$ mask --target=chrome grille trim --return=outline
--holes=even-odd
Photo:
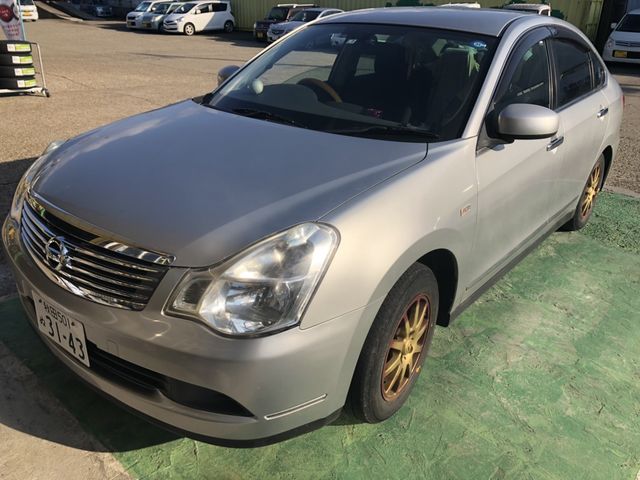
[[[147,260],[131,258],[122,253],[110,250],[91,242],[92,235],[73,226],[54,216],[36,202],[38,209],[34,208],[32,198],[23,205],[21,224],[21,238],[26,250],[46,276],[61,287],[79,296],[104,305],[133,310],[143,310],[160,281],[169,267],[153,263]],[[60,256],[55,258],[52,252]],[[54,248],[59,244],[59,251]]]
[[[640,48],[640,42],[628,41],[620,41],[616,40],[615,43],[616,46],[630,47],[635,48]]]

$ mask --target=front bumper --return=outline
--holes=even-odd
[[[141,28],[141,18],[139,17],[131,18],[127,17],[126,22],[126,24],[127,28],[136,29],[137,29]]]
[[[267,34],[267,41],[271,43],[272,42],[274,42],[279,39],[283,37],[288,32],[279,33],[281,34],[276,34],[271,31],[270,30]]]
[[[163,30],[166,32],[177,33],[181,33],[181,31],[180,27],[177,23],[173,23],[169,24],[165,22],[164,24],[163,22]]]
[[[602,57],[605,62],[615,62],[635,64],[640,64],[640,48],[623,46],[612,46],[614,47],[604,49]],[[622,54],[627,56],[622,57],[620,52],[624,52]]]
[[[144,311],[136,312],[99,305],[74,295],[51,282],[37,267],[21,246],[19,224],[9,217],[3,226],[2,237],[9,262],[14,272],[18,291],[31,321],[37,329],[32,303],[33,291],[51,299],[67,311],[68,315],[83,322],[87,339],[100,354],[180,382],[184,382],[227,396],[248,411],[248,416],[201,410],[174,401],[160,390],[143,391],[115,377],[100,373],[94,366],[87,368],[44,337],[45,342],[56,356],[75,373],[93,387],[144,416],[171,428],[211,442],[234,446],[267,444],[292,434],[303,433],[308,425],[319,427],[334,416],[344,404],[356,361],[366,334],[365,328],[378,310],[380,301],[308,329],[296,328],[270,336],[251,339],[232,339],[217,335],[198,322],[170,317],[162,314],[163,303],[185,271],[177,267],[168,271]]]

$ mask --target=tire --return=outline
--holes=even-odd
[[[420,373],[433,337],[438,310],[439,297],[437,280],[431,269],[421,264],[414,264],[407,270],[390,291],[375,318],[360,355],[349,394],[349,401],[355,416],[368,423],[377,423],[389,418],[402,407],[409,395]],[[416,331],[412,331],[421,314],[416,315],[416,310],[425,312],[423,323]],[[407,331],[413,332],[413,337],[405,335]],[[389,373],[383,377],[385,366]],[[408,324],[405,318],[411,319]]]
[[[19,54],[5,53],[0,55],[0,66],[10,66],[29,67],[33,67],[33,57],[29,54],[25,55]]]
[[[0,40],[0,54],[7,53],[29,53],[32,51],[30,43],[13,40]]]
[[[38,85],[37,84],[35,77],[26,77],[17,79],[7,78],[0,78],[0,89],[23,89],[32,88]]]
[[[184,34],[188,36],[191,36],[195,34],[196,32],[194,25],[190,23],[186,23],[183,29]]]
[[[588,223],[596,203],[597,197],[602,188],[604,182],[605,166],[605,162],[604,155],[601,155],[596,162],[590,173],[584,188],[581,194],[573,216],[568,222],[560,228],[564,231],[576,231],[581,229]]]
[[[234,25],[232,21],[229,20],[225,22],[224,27],[224,32],[227,33],[232,33],[234,29]]]
[[[0,66],[0,78],[21,78],[27,76],[31,76],[35,75],[35,69],[32,67],[25,67],[17,65],[12,67],[6,66]]]

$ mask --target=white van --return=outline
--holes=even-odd
[[[165,18],[163,25],[164,31],[182,33],[189,36],[201,31],[214,30],[223,30],[228,33],[233,31],[235,24],[235,19],[231,12],[231,6],[229,1],[199,1],[185,3],[179,8]]]
[[[33,0],[20,0],[20,13],[23,21],[37,21],[39,18],[38,10]]]
[[[640,63],[640,9],[630,11],[621,19],[619,23],[610,25],[615,29],[611,33],[605,45],[602,57],[607,62]]]

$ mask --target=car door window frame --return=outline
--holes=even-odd
[[[568,29],[561,27],[550,28],[552,36],[547,39],[551,65],[553,87],[556,92],[552,109],[556,112],[560,112],[585,99],[602,89],[605,88],[608,82],[608,71],[591,45],[586,42],[576,33]],[[569,102],[561,106],[558,105],[558,97],[557,92],[559,88],[559,75],[557,69],[555,54],[552,43],[555,41],[563,41],[572,43],[577,45],[586,52],[589,63],[589,67],[591,87],[589,91],[573,99]],[[594,60],[597,60],[604,72],[604,80],[600,85],[596,85],[596,81]]]
[[[476,148],[476,153],[486,148],[490,148],[507,143],[503,140],[496,138],[490,136],[487,127],[487,123],[492,115],[495,111],[496,101],[496,97],[501,90],[505,81],[510,81],[514,73],[526,51],[539,42],[544,41],[546,45],[549,81],[549,87],[550,109],[555,105],[555,84],[553,74],[553,68],[548,41],[553,35],[553,31],[546,26],[538,26],[523,33],[514,44],[503,67],[498,80],[494,87],[489,104],[485,113],[481,130],[478,136],[478,140]]]

